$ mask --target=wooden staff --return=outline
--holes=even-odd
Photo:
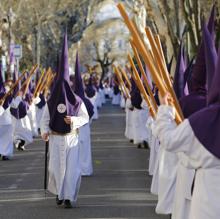
[[[26,86],[24,91],[23,96],[25,96],[29,87],[29,85],[31,81],[31,77],[33,76],[37,69],[38,65],[36,65],[35,67],[34,65],[34,69],[33,67],[26,81],[27,82],[23,84],[27,84],[24,86]]]
[[[128,98],[130,98],[130,95],[121,77],[120,73],[118,69],[114,64],[113,67],[113,68],[117,78],[118,78],[118,81],[122,91],[123,92],[125,97]]]
[[[146,34],[149,40],[149,42],[151,46],[154,59],[154,62],[156,66],[158,73],[160,73],[160,77],[163,79],[164,85],[165,85],[167,90],[168,90],[167,85],[166,87],[166,82],[165,82],[163,74],[160,67],[160,63],[159,60],[162,60],[162,54],[160,54],[159,48],[157,46],[155,42],[155,40],[150,29],[151,28],[146,27],[148,28],[145,28]]]
[[[157,112],[158,106],[157,108],[157,104],[152,91],[149,85],[147,77],[142,64],[141,61],[140,57],[132,41],[130,41],[132,48],[134,52],[135,57],[137,61],[139,68],[141,72],[141,74],[144,80],[144,83],[150,96],[155,112]]]
[[[47,83],[49,75],[51,74],[51,70],[49,67],[48,70],[47,70],[41,83],[38,90],[38,93],[41,93],[43,89],[44,88],[46,83]]]
[[[53,77],[53,73],[51,71],[50,74],[49,74],[45,83],[41,91],[44,93],[48,86]]]
[[[180,116],[183,121],[184,117],[182,111],[175,93],[170,79],[169,74],[167,70],[167,67],[164,60],[165,60],[162,50],[162,46],[161,45],[159,37],[158,40],[159,45],[157,46],[156,42],[151,31],[149,27],[148,27],[144,30],[146,30],[146,33],[149,38],[151,45],[153,49],[153,52],[155,56],[158,61],[159,67],[163,76],[163,78],[167,86],[168,90],[172,97],[173,98],[175,107],[179,113]],[[161,58],[159,50],[160,51],[161,51],[162,58]]]
[[[1,98],[1,102],[5,102],[4,101],[10,94],[10,93],[14,92],[13,91],[21,80],[22,80],[25,75],[27,71],[26,69],[19,77],[16,82],[15,82],[7,93]],[[34,68],[36,67],[37,69],[37,65],[35,65]]]
[[[148,68],[152,75],[152,77],[160,92],[163,97],[167,92],[168,92],[159,75],[155,68],[154,64],[152,63],[151,58],[148,52],[145,48],[143,41],[139,36],[136,29],[135,30],[134,24],[130,20],[122,4],[120,2],[117,6],[123,18],[133,37],[135,46],[141,54],[144,60],[148,67]],[[174,105],[176,109],[176,119],[177,123],[179,123],[183,120],[182,119],[180,115],[179,109],[176,107],[178,104],[176,99],[174,99]],[[171,94],[172,95],[173,91]]]
[[[48,91],[49,90],[51,86],[53,81],[54,81],[56,74],[51,74],[51,76],[47,83],[47,84],[44,89],[43,92],[43,94],[44,92],[47,97]]]
[[[35,88],[33,96],[36,97],[38,92],[38,90],[40,86],[46,71],[45,72],[45,68],[42,72],[40,77]]]
[[[151,102],[147,94],[142,82],[138,72],[133,61],[131,56],[130,55],[129,53],[128,55],[128,59],[131,65],[136,79],[135,78],[135,82],[138,88],[143,95],[144,98],[149,108],[150,113],[153,118],[155,118],[155,112],[153,108],[152,107]]]
[[[164,56],[163,50],[161,44],[160,37],[157,33],[154,37],[158,50],[160,54],[162,60],[164,64],[165,66],[166,64],[166,62]]]
[[[128,77],[126,71],[125,73],[124,69],[122,69],[119,65],[118,68],[121,73],[123,77],[126,81],[129,87],[129,90],[131,90],[131,86],[132,86],[130,81]]]

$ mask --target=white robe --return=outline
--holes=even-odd
[[[38,128],[36,118],[36,108],[34,104],[35,103],[32,103],[29,108],[27,114],[29,118],[31,126],[32,134],[35,138],[36,137],[38,136]]]
[[[187,163],[187,167],[196,170],[194,189],[191,202],[191,207],[189,215],[189,219],[218,219],[220,214],[220,209],[219,205],[220,201],[220,160],[214,156],[199,142],[194,133],[191,127],[188,119],[185,120],[176,128],[174,120],[175,116],[175,112],[173,108],[168,106],[160,106],[158,112],[156,123],[153,132],[158,136],[160,140],[163,144],[162,146],[168,151],[175,153],[184,153],[188,158]],[[191,190],[187,187],[190,185],[185,185],[185,191],[189,192]],[[183,211],[188,209],[182,209]]]
[[[102,104],[105,104],[106,102],[105,93],[104,89],[99,88],[101,89],[99,90],[101,94],[101,98]]]
[[[13,129],[11,116],[10,112],[10,108],[9,107],[5,110],[1,105],[0,107],[0,154],[4,156],[12,156],[13,154]]]
[[[93,107],[94,113],[92,117],[92,119],[97,120],[99,118],[97,104],[97,93],[91,98],[87,97],[91,102],[92,103],[94,108]]]
[[[81,180],[81,168],[79,156],[79,136],[77,132],[74,134],[62,136],[60,135],[50,135],[49,146],[49,156],[50,154],[49,163],[49,175],[48,190],[52,193],[57,195],[60,200],[67,199],[72,202],[76,202],[80,186]],[[79,111],[77,116],[71,117],[71,126],[72,130],[76,130],[87,123],[89,122],[89,117],[84,103],[82,103]],[[46,104],[41,123],[41,130],[42,134],[46,133],[50,133],[49,123],[50,119],[49,110]]]
[[[138,109],[134,108],[132,120],[133,122],[133,131],[134,135],[133,140],[134,140],[134,144],[139,144],[145,141],[149,142],[148,141],[149,134],[148,129],[146,126],[147,120],[149,115],[149,111],[147,105],[146,107],[145,101],[142,101],[142,105],[141,103],[142,109]]]
[[[45,106],[44,106],[41,108],[40,109],[37,105],[41,100],[38,96],[35,101],[36,101],[35,104],[36,117],[36,121],[37,129],[41,129],[40,128],[41,121]]]
[[[92,175],[93,171],[92,158],[91,145],[91,141],[90,124],[88,123],[79,128],[79,142],[80,158],[81,170],[82,176],[87,176]]]
[[[133,118],[132,120],[133,115],[133,111],[130,110],[131,106],[132,108],[131,101],[132,100],[128,99],[126,101],[126,121],[125,136],[127,138],[130,140],[132,139],[132,141],[134,137],[133,132]]]
[[[177,169],[177,176],[175,193],[173,210],[172,214],[172,218],[175,219],[189,219],[189,215],[190,211],[192,194],[192,187],[195,175],[195,169],[187,167],[189,166],[189,164],[188,157],[183,153],[179,153],[179,161]]]
[[[100,108],[102,107],[102,100],[100,88],[97,92],[96,90],[97,95],[96,100],[97,107]]]
[[[125,99],[123,95],[121,97],[120,106],[123,110],[125,107]]]
[[[149,175],[153,175],[154,173],[154,171],[156,167],[156,163],[158,158],[159,144],[158,140],[156,139],[152,133],[151,126],[152,125],[154,121],[152,117],[150,116],[149,116],[147,121],[146,126],[148,130],[149,135],[148,140],[149,147],[150,149],[149,166]]]
[[[112,105],[120,105],[121,98],[120,91],[116,96],[113,92],[112,99]]]

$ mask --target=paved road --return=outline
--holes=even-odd
[[[108,104],[100,110],[100,117],[98,121],[94,121],[92,127],[92,139],[94,167],[95,172],[93,176],[83,178],[79,197],[76,208],[70,209],[56,208],[54,195],[49,194],[45,195],[43,188],[44,162],[44,143],[39,139],[35,139],[34,143],[28,147],[26,152],[16,152],[14,158],[9,161],[0,161],[0,219],[48,219],[52,218],[57,219],[63,218],[96,219],[106,218],[111,219],[124,219],[128,218],[137,219],[145,218],[154,219],[165,219],[169,217],[159,216],[154,213],[156,197],[150,194],[149,191],[151,178],[147,174],[147,167],[149,152],[144,149],[137,149],[124,138],[124,114],[122,110],[117,107],[113,107]]]

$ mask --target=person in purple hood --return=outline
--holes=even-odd
[[[81,182],[81,168],[79,160],[79,140],[78,129],[89,121],[89,117],[84,103],[72,90],[70,86],[69,76],[68,53],[67,34],[66,32],[64,39],[62,54],[60,61],[58,76],[53,90],[44,110],[41,122],[41,133],[43,140],[48,141],[49,139],[49,175],[48,190],[52,193],[56,195],[56,201],[57,205],[61,205],[64,203],[65,208],[71,208],[72,204],[76,202]]]
[[[219,133],[220,127],[220,86],[219,88],[220,80],[220,51],[219,49],[217,64],[213,80],[212,81],[211,86],[207,94],[207,106],[201,110],[194,113],[177,126],[174,120],[175,118],[175,112],[174,108],[168,105],[169,93],[160,98],[161,105],[159,108],[153,132],[163,144],[162,145],[167,150],[174,153],[183,153],[185,157],[185,162],[188,167],[196,170],[194,188],[191,199],[191,208],[189,214],[189,219],[218,219],[220,214],[219,202],[220,202],[220,137]]]

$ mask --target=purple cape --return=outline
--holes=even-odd
[[[27,113],[29,106],[27,102],[23,100],[19,103],[18,109],[17,107],[16,109],[11,107],[10,110],[11,114],[17,119],[21,119],[25,117],[27,114]]]
[[[190,94],[186,96],[181,98],[179,101],[181,108],[183,112],[184,118],[188,118],[190,116],[194,113],[206,107],[206,92],[202,91],[194,91],[196,92],[191,92]]]

